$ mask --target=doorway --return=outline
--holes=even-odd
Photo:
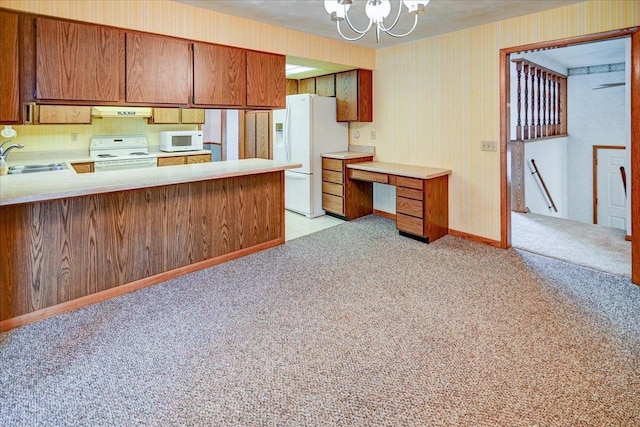
[[[631,94],[630,98],[631,110],[630,148],[632,164],[637,164],[640,159],[640,96],[636,88],[640,87],[640,68],[638,64],[640,60],[640,35],[633,29],[615,31],[554,41],[502,49],[500,53],[501,85],[501,125],[500,129],[501,137],[500,178],[501,184],[501,247],[508,248],[512,245],[511,190],[511,138],[510,125],[511,121],[510,104],[510,55],[519,52],[556,48],[628,36],[631,36],[631,65],[630,76]],[[640,283],[640,239],[632,235],[631,256],[632,271],[631,278],[633,283]],[[632,222],[631,227],[637,229],[639,225],[637,219],[640,212],[640,201],[635,197],[631,197],[631,213]],[[640,172],[638,168],[630,170],[631,176],[630,189],[634,184],[640,186]]]
[[[627,195],[626,150],[626,146],[614,146],[594,145],[592,166],[593,180],[593,224],[626,230],[627,218],[626,203]]]

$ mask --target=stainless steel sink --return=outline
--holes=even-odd
[[[42,172],[56,171],[67,170],[66,164],[62,163],[51,163],[47,164],[27,165],[21,165],[13,166],[9,167],[8,175]]]

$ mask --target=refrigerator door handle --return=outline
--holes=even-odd
[[[294,172],[292,172],[286,171],[285,176],[288,178],[299,180],[304,180],[311,175]]]
[[[283,141],[286,158],[287,162],[291,162],[291,125],[290,127],[291,121],[291,108],[287,104],[285,112],[283,137]]]

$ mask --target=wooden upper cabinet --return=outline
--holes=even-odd
[[[291,95],[300,93],[299,92],[299,85],[298,80],[292,79],[286,79],[286,95]]]
[[[40,105],[38,109],[38,124],[91,124],[91,106],[78,106],[66,105],[62,106],[48,105]]]
[[[124,87],[124,33],[116,29],[96,25],[82,24],[43,18],[36,18],[36,98],[42,100],[56,100],[99,101],[112,102],[121,101]]]
[[[372,72],[369,70],[353,70],[335,74],[335,83],[337,110],[337,121],[342,122],[356,121],[363,122],[369,122],[373,121],[373,103],[372,80]]]
[[[245,104],[246,98],[246,58],[245,51],[237,48],[201,43],[194,43],[193,59],[194,69],[193,73],[194,95],[193,104],[200,105],[212,105],[241,106]]]
[[[0,51],[3,57],[3,64],[0,68],[0,123],[13,123],[20,121],[19,80],[19,45],[18,40],[19,36],[18,15],[10,12],[0,11]]]
[[[246,51],[247,65],[247,84],[246,105],[253,107],[271,107],[286,108],[286,85],[285,62],[285,56],[281,55],[251,51]]]
[[[315,78],[315,93],[320,96],[332,97],[336,97],[335,84],[335,74],[328,74],[330,75],[319,76]]]
[[[191,50],[189,41],[167,37],[138,33],[126,33],[126,102],[165,104],[188,104],[191,96]]]
[[[313,78],[308,78],[299,80],[298,89],[298,93],[301,94],[315,94],[316,92],[316,79],[312,77]]]

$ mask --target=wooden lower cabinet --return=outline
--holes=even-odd
[[[40,311],[33,319],[45,318],[56,312],[54,306],[105,291],[115,290],[109,296],[119,295],[114,288],[142,281],[145,286],[167,280],[165,274],[181,268],[200,268],[232,257],[284,243],[284,171],[259,174],[71,197],[55,200],[0,206],[0,238],[6,249],[0,255],[0,331],[20,325],[19,321],[6,320]],[[87,304],[86,298],[71,308]],[[107,298],[99,295],[92,302]]]
[[[243,158],[256,158],[273,159],[272,119],[272,113],[269,111],[247,111],[244,116],[244,131]]]
[[[448,175],[425,180],[397,176],[396,181],[396,226],[399,231],[410,234],[429,241],[434,241],[448,233]]]
[[[186,156],[173,156],[169,157],[159,157],[157,160],[157,166],[159,167],[166,166],[181,165],[185,165],[186,163]]]
[[[203,163],[211,162],[211,155],[209,154],[205,154],[203,155],[194,155],[186,156],[186,164],[190,164]]]
[[[94,162],[84,162],[80,163],[72,163],[72,167],[74,168],[75,172],[79,174],[82,173],[90,173],[94,172]]]
[[[349,220],[373,213],[373,186],[371,182],[359,181],[349,179],[348,175],[347,164],[373,160],[373,156],[345,160],[322,157],[322,207],[328,214]]]
[[[202,154],[200,155],[172,156],[166,157],[159,157],[157,164],[159,167],[164,166],[180,165],[211,162],[211,154]]]

